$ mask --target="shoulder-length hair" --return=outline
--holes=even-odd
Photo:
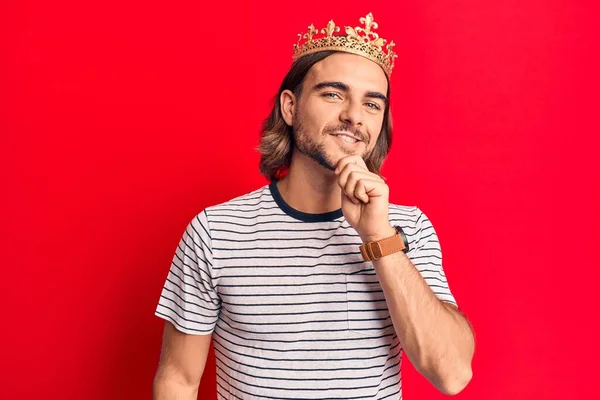
[[[298,99],[301,94],[302,84],[308,72],[313,65],[337,52],[335,51],[323,51],[304,56],[296,60],[284,78],[276,96],[272,110],[269,115],[264,121],[262,126],[260,143],[257,149],[261,155],[259,168],[261,173],[270,181],[276,180],[280,173],[289,167],[294,143],[292,127],[286,124],[281,113],[281,93],[285,90],[291,90]],[[392,141],[392,120],[388,101],[385,108],[382,129],[375,145],[365,162],[371,172],[379,174],[383,162],[390,150]],[[388,79],[387,97],[390,98],[390,88]]]

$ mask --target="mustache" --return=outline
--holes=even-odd
[[[344,123],[334,126],[326,126],[323,130],[323,134],[332,134],[339,131],[344,131],[348,132],[352,134],[368,145],[369,143],[369,137],[359,129],[352,126],[348,124],[342,124]]]

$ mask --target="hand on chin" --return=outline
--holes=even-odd
[[[377,236],[385,232],[389,232],[390,225],[389,220],[389,187],[380,176],[369,171],[362,157],[357,155],[344,156],[337,162],[335,172],[338,184],[342,192],[342,209],[344,216],[348,222],[359,234],[363,239]]]

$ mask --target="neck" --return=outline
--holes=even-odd
[[[332,170],[330,171],[304,155],[294,151],[291,162],[288,174],[282,179],[277,184],[280,193],[286,203],[295,209],[307,213],[316,214],[329,212],[337,210],[341,208],[341,190],[337,183],[337,178]]]

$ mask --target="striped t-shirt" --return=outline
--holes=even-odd
[[[187,226],[176,250],[155,314],[173,323],[178,330],[190,334],[212,334],[216,359],[218,399],[401,399],[401,344],[394,330],[382,291],[371,262],[364,262],[359,251],[360,237],[344,218],[341,210],[319,214],[303,213],[286,204],[274,182],[252,192],[220,204],[205,208]],[[400,225],[407,236],[410,250],[407,254],[439,299],[455,304],[442,268],[440,244],[432,224],[419,208],[389,204],[390,225]]]

